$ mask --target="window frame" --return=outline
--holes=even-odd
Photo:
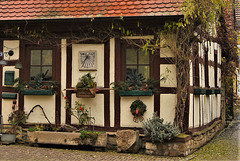
[[[126,52],[128,48],[138,49],[136,50],[140,49],[140,47],[132,46],[125,44],[123,44],[121,49],[122,51],[121,50],[122,56],[122,62],[123,62],[121,67],[123,70],[124,71],[120,73],[122,73],[121,75],[122,81],[126,81],[126,76],[127,66],[137,66],[137,71],[139,74],[138,70],[140,65],[141,66],[149,66],[149,78],[152,78],[153,77],[151,61],[152,61],[152,56],[148,51],[149,57],[149,64],[141,64],[139,65],[139,52],[137,55],[137,64],[127,64],[126,57],[127,57],[127,53]],[[147,80],[146,78],[145,81]]]
[[[26,77],[28,81],[34,81],[32,80],[31,79],[31,51],[34,50],[41,50],[41,54],[42,52],[42,50],[52,50],[52,66],[51,64],[52,68],[52,80],[50,81],[45,81],[43,82],[48,82],[55,81],[56,79],[56,60],[55,62],[56,58],[56,49],[52,47],[48,46],[29,46],[31,47],[27,47],[27,57],[28,59],[26,64],[27,66],[25,67],[27,67],[26,71],[27,71]],[[42,59],[41,61],[41,68],[44,67],[45,65],[42,65]],[[42,53],[41,55],[41,60],[42,58]],[[50,66],[51,65],[47,65],[46,66]],[[38,64],[37,66],[39,66]]]

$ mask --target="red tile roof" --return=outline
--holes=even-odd
[[[25,20],[48,19],[58,19],[81,18],[106,17],[117,17],[140,16],[154,16],[181,15],[181,11],[180,6],[182,0],[0,0],[0,20]]]

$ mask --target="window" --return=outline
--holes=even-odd
[[[30,79],[33,80],[34,80],[34,77],[38,75],[43,78],[43,81],[51,81],[52,79],[52,61],[53,51],[51,50],[40,50],[42,49],[36,50],[34,49],[30,51]]]
[[[131,48],[126,48],[126,76],[129,74],[133,73],[131,72],[136,72],[141,73],[146,80],[150,77],[150,58],[149,54],[142,50],[143,49]],[[126,79],[126,77],[124,78]]]

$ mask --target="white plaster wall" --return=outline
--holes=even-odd
[[[193,115],[194,117],[194,98],[193,94],[190,94],[190,98],[189,113],[189,128],[193,128],[194,126],[194,122],[193,117],[194,119]]]
[[[204,114],[203,112],[204,118],[204,120],[203,121],[205,126],[209,121],[209,96],[205,95],[203,95],[204,103],[204,108],[203,106],[204,111],[203,109]]]
[[[160,76],[162,73],[164,77],[165,76],[167,78],[166,81],[160,81],[160,87],[177,87],[176,72],[176,67],[173,63],[173,66],[172,64],[170,65],[162,64],[164,65],[160,65]],[[170,72],[169,73],[166,71],[170,70]]]
[[[4,59],[7,60],[18,60],[19,58],[19,45],[20,47],[19,43],[20,44],[19,40],[4,40],[3,43],[3,52],[9,52],[11,49],[14,53],[14,55],[10,57],[8,55],[7,58],[4,54]]]
[[[110,83],[115,81],[115,39],[113,38],[111,39],[110,40]],[[115,95],[114,92],[115,94],[114,90],[110,90],[110,127],[114,127],[114,111],[115,113],[114,109],[115,105],[114,99]]]
[[[221,58],[222,54],[222,53],[220,45],[218,45],[218,57],[217,55],[218,59],[218,63],[221,64],[221,60],[222,56]]]
[[[86,74],[90,72],[95,78],[96,83],[97,81],[97,86],[103,87],[104,85],[104,44],[73,44],[72,47],[72,85],[75,86],[81,77]],[[92,70],[86,71],[79,71],[79,66],[78,62],[79,56],[79,51],[87,51],[89,50],[96,50],[97,52],[97,70],[95,71],[90,71]]]
[[[42,96],[38,95],[34,96],[35,95],[25,95],[24,98],[24,109],[28,114],[32,108],[36,105],[41,105],[43,108],[47,116],[51,123],[55,123],[55,94],[53,95],[49,95],[51,96],[46,95]],[[38,107],[36,107],[32,113],[30,115],[27,121],[29,123],[48,123],[48,122],[45,118],[43,114],[41,109]]]
[[[217,76],[217,86],[220,87],[221,87],[221,69],[219,68],[217,68],[218,73]]]
[[[199,57],[202,58],[203,58],[204,51],[203,44],[202,43],[198,43],[199,51]]]
[[[85,104],[85,107],[89,109],[90,106],[91,108],[91,116],[95,118],[95,125],[98,126],[104,126],[104,95],[102,94],[98,94],[93,98],[78,98],[77,99],[76,94],[72,94],[72,106],[74,109],[75,103],[75,101],[79,101],[79,103]],[[78,124],[78,120],[73,116],[70,118],[72,119],[71,122],[73,124]],[[90,113],[90,110],[89,111]]]
[[[216,109],[217,111],[216,104],[216,100],[217,102],[216,97],[215,95],[211,95],[211,96],[213,103],[212,109],[213,111],[212,110],[213,116],[212,120],[216,118]]]
[[[122,96],[124,97],[121,97],[120,105],[121,103],[120,112],[120,126],[123,127],[142,127],[142,122],[139,122],[137,123],[133,121],[134,116],[132,114],[130,110],[130,107],[133,101],[137,100],[139,98],[137,97]],[[147,107],[146,109],[147,111],[143,114],[144,120],[145,120],[149,118],[152,118],[154,111],[154,96],[141,96],[143,97],[139,97],[140,100],[143,101],[144,105],[145,103]]]
[[[161,58],[170,57],[175,57],[175,56],[169,48],[160,48],[160,56]]]
[[[66,89],[66,79],[67,79],[66,75],[67,57],[67,52],[66,39],[62,39],[61,42],[61,124],[64,124],[66,120],[66,116],[65,101],[64,97],[66,96],[66,91],[63,89]]]
[[[214,47],[215,49],[214,44],[215,43],[211,42],[208,44],[210,45],[209,48],[209,59],[210,61],[214,61]]]
[[[217,106],[216,104],[217,107],[216,116],[218,119],[221,115],[221,95],[219,94],[216,95],[217,99],[216,97],[217,102]]]
[[[13,100],[17,100],[15,101],[18,102],[18,93],[17,95],[17,99],[2,99],[1,97],[2,101],[2,112],[3,120],[3,124],[8,124],[8,119],[9,115],[12,111]],[[16,104],[16,108],[17,107],[16,109],[18,108],[18,104]],[[10,93],[12,92],[8,92],[6,93]],[[5,93],[4,91],[3,93]]]
[[[209,77],[209,86],[211,87],[215,87],[215,80],[214,67],[210,66],[208,68],[209,71],[209,75],[208,73]]]
[[[19,69],[17,69],[13,66],[5,66],[4,65],[3,70],[2,77],[3,75],[2,80],[2,86],[12,86],[10,85],[4,85],[5,79],[5,72],[8,71],[14,71],[14,79],[18,78],[19,76]]]
[[[199,95],[195,95],[194,98],[194,127],[199,127],[199,109],[200,105],[199,107],[200,100],[200,96]]]
[[[203,64],[199,64],[199,76],[200,80],[199,83],[200,87],[205,87],[205,71],[204,73],[205,69]]]
[[[160,94],[160,117],[164,119],[165,121],[173,123],[174,121],[176,109],[177,99],[177,95],[175,94]]]
[[[190,74],[189,72],[190,80],[190,86],[193,86],[193,65],[191,60],[189,60],[190,68],[190,72],[189,70]]]
[[[208,121],[212,121],[213,119],[213,100],[211,94],[210,96],[210,101],[209,99],[210,103],[210,111],[209,109],[210,120]]]
[[[203,115],[204,105],[205,104],[204,101],[204,95],[200,95],[200,121],[201,119],[200,125],[201,127],[204,123],[204,119]]]

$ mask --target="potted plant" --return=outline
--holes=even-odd
[[[58,83],[54,81],[46,82],[43,81],[46,74],[41,77],[41,75],[39,74],[36,76],[35,76],[33,81],[25,82],[20,79],[21,78],[16,78],[14,82],[14,85],[16,89],[17,90],[24,95],[52,95],[57,92],[56,91],[58,86]]]
[[[94,80],[95,77],[92,77],[90,73],[88,73],[86,74],[81,77],[79,82],[77,83],[76,88],[76,97],[81,98],[91,98],[95,97],[96,91],[96,85],[97,85],[95,81]]]
[[[25,112],[18,109],[19,110],[15,110],[16,105],[16,101],[14,99],[12,108],[13,110],[9,116],[8,121],[11,125],[11,127],[10,128],[6,130],[6,132],[1,135],[1,140],[2,142],[15,143],[17,132],[18,127],[21,125],[25,124],[27,119],[27,114]]]
[[[113,84],[113,89],[117,91],[118,91],[119,95],[122,96],[150,96],[158,92],[157,88],[155,88],[155,84],[160,82],[159,81],[166,79],[165,78],[164,76],[161,80],[155,80],[152,78],[150,78],[145,81],[145,79],[142,75],[141,73],[137,73],[136,71],[132,71],[131,73],[127,75],[126,80],[125,82],[116,83],[116,82],[111,83],[112,86]]]

